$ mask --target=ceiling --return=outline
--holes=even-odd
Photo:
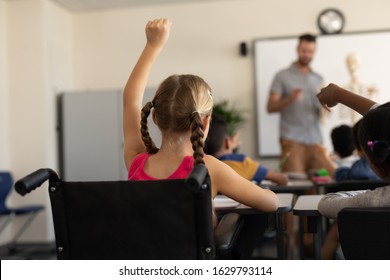
[[[212,1],[210,0],[51,0],[64,7],[68,10],[74,12],[79,12],[95,10],[120,8],[129,7],[137,7],[151,5],[160,5],[172,3],[176,3],[203,2]]]

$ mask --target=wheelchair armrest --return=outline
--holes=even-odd
[[[28,193],[29,193],[38,187],[42,185],[45,181],[49,179],[52,180],[59,180],[57,175],[55,171],[52,170],[47,168],[48,169],[40,169],[26,176],[19,180],[15,183],[15,188],[16,192],[23,196]]]
[[[243,224],[243,220],[241,219],[241,215],[237,213],[228,213],[223,216],[214,231],[217,255],[224,255],[230,253],[231,249],[232,249],[241,229]]]

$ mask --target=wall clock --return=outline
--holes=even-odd
[[[331,8],[332,9],[327,9],[321,12],[318,17],[317,20],[317,24],[319,28],[323,34],[332,34],[341,33],[343,28],[345,24],[345,20],[344,16],[339,10]]]

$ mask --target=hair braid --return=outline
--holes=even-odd
[[[142,139],[146,147],[147,151],[149,154],[153,154],[157,153],[159,149],[156,147],[153,141],[150,136],[147,124],[147,119],[150,114],[151,110],[153,107],[153,103],[148,101],[142,109],[141,114],[141,131]]]
[[[197,112],[193,112],[191,116],[191,140],[192,146],[194,153],[193,152],[193,157],[195,161],[194,164],[205,164],[203,157],[204,155],[204,143],[203,139],[204,135],[203,130],[203,123],[201,119],[200,114]]]

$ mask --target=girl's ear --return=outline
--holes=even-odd
[[[203,120],[203,131],[206,136],[206,132],[208,134],[209,129],[210,125],[211,117],[212,116],[208,115],[204,117]]]
[[[228,137],[226,137],[223,143],[224,143],[224,150],[228,150],[231,149],[232,146],[231,139],[228,135]]]
[[[155,115],[155,111],[153,108],[152,113],[152,119],[155,124],[156,124]]]

